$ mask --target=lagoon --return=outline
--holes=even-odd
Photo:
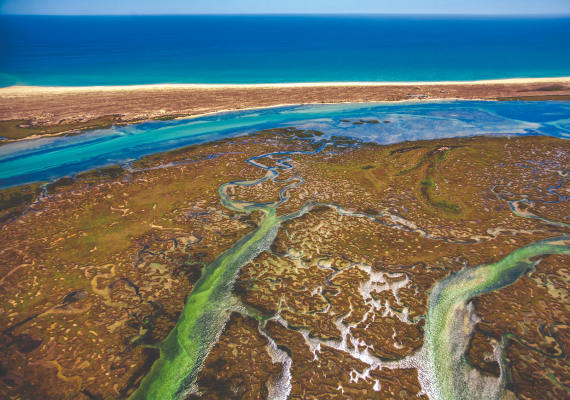
[[[208,116],[167,121],[153,121],[92,131],[74,136],[49,137],[17,141],[0,146],[0,188],[51,180],[106,166],[127,163],[147,155],[170,150],[193,144],[209,142],[251,133],[264,129],[289,126],[322,131],[328,139],[333,136],[348,136],[371,142],[386,144],[408,141],[480,135],[547,135],[563,138],[570,138],[570,102],[547,101],[543,102],[444,101],[430,102],[412,101],[396,103],[375,103],[291,106],[221,113]],[[361,120],[378,120],[380,123],[357,123]]]

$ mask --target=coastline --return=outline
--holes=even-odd
[[[208,84],[167,84],[123,86],[59,87],[15,86],[0,88],[0,137],[6,138],[2,143],[18,140],[60,135],[66,133],[79,131],[92,121],[113,117],[113,123],[132,123],[157,119],[194,118],[224,112],[310,104],[366,103],[443,100],[490,100],[524,98],[541,99],[553,99],[562,95],[562,100],[570,100],[570,77],[552,78],[523,78],[475,81],[424,82],[330,82],[263,84]],[[97,124],[94,130],[112,126],[108,124]]]
[[[380,87],[385,86],[422,86],[445,85],[480,85],[503,84],[522,84],[545,83],[570,83],[570,77],[523,78],[512,78],[485,80],[463,81],[440,81],[394,82],[386,81],[372,82],[368,81],[358,82],[315,82],[281,83],[237,84],[156,84],[130,85],[86,86],[31,86],[17,85],[0,88],[0,99],[4,94],[13,92],[19,95],[28,93],[51,92],[101,91],[155,89],[208,89],[241,88],[245,89],[252,88],[296,88],[319,87],[339,87],[372,86]]]

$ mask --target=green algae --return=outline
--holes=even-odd
[[[230,291],[239,269],[270,244],[277,233],[278,223],[275,208],[266,208],[260,226],[254,231],[243,237],[232,248],[221,255],[206,268],[202,277],[197,283],[189,298],[179,321],[166,339],[156,346],[161,350],[161,358],[155,362],[150,372],[143,380],[138,390],[132,395],[131,399],[178,399],[194,380],[202,366],[210,346],[226,321],[227,311],[234,306]]]
[[[531,258],[548,254],[561,254],[570,255],[570,236],[565,235],[541,240],[530,244],[514,251],[498,262],[489,265],[484,264],[471,268],[463,270],[456,274],[450,276],[436,285],[430,297],[429,309],[427,318],[426,335],[426,340],[428,355],[428,366],[434,387],[434,393],[438,399],[452,400],[457,399],[469,399],[478,393],[472,393],[465,376],[461,376],[461,369],[454,363],[462,354],[454,354],[462,349],[457,339],[456,324],[456,317],[468,300],[476,296],[491,292],[515,283],[530,268],[536,263]]]

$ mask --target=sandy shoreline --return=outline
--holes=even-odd
[[[46,87],[14,86],[0,89],[0,121],[15,121],[0,123],[0,136],[13,139],[59,133],[75,129],[81,124],[85,125],[98,118],[109,118],[114,115],[114,122],[125,123],[167,117],[194,117],[228,111],[306,104],[362,103],[369,102],[391,102],[407,100],[418,100],[417,96],[430,100],[493,100],[504,98],[559,96],[570,96],[570,77],[553,78],[529,78],[463,82],[352,82],[276,84],[227,85],[175,84],[120,86],[71,87]],[[20,132],[22,124],[32,130],[28,133]]]
[[[339,87],[372,86],[380,87],[385,86],[423,86],[446,85],[478,85],[511,84],[556,83],[570,83],[570,77],[553,77],[551,78],[516,78],[485,80],[466,81],[404,82],[316,82],[282,83],[244,84],[156,84],[134,85],[104,86],[59,86],[55,87],[49,86],[21,86],[17,85],[8,87],[0,88],[0,98],[13,94],[18,95],[32,93],[46,92],[51,93],[66,92],[89,91],[117,91],[151,89],[222,89],[226,88],[237,89],[241,88],[245,89],[252,88],[299,88],[322,87]]]

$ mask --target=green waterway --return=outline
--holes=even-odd
[[[269,168],[255,162],[260,156],[248,160],[254,165],[267,170],[267,174],[258,180],[250,181],[232,182],[221,185],[218,190],[222,205],[232,210],[240,212],[250,212],[257,211],[262,213],[260,224],[254,231],[246,235],[233,246],[214,260],[205,270],[202,276],[193,289],[178,322],[165,340],[156,346],[161,352],[161,356],[153,365],[152,369],[143,380],[140,386],[131,396],[130,400],[149,399],[171,400],[183,398],[185,393],[197,377],[209,350],[222,330],[231,309],[237,306],[234,298],[231,294],[232,287],[239,271],[244,265],[270,246],[277,234],[280,223],[284,220],[299,217],[312,205],[307,205],[296,213],[277,217],[276,206],[288,199],[287,190],[301,184],[296,181],[280,192],[280,200],[273,203],[259,203],[231,200],[227,194],[227,189],[231,186],[253,186],[278,176],[278,169],[290,168],[289,166]],[[274,153],[279,155],[294,154],[313,154],[325,148],[324,144],[314,152],[290,152]]]
[[[207,268],[193,290],[178,322],[167,338],[157,346],[161,351],[161,358],[155,362],[150,372],[143,380],[138,390],[132,395],[130,399],[178,399],[184,388],[194,380],[201,367],[210,346],[226,321],[228,307],[231,307],[232,299],[230,294],[233,283],[240,268],[252,259],[270,244],[277,234],[278,221],[274,208],[267,207],[263,211],[264,215],[258,228],[241,239],[230,249],[214,260]]]
[[[426,341],[428,353],[428,366],[433,387],[433,395],[438,399],[450,400],[459,399],[474,399],[477,394],[472,392],[472,386],[463,374],[464,368],[459,368],[456,361],[463,356],[463,348],[459,342],[463,334],[457,330],[456,317],[469,299],[479,295],[503,288],[514,283],[536,263],[530,260],[538,256],[550,254],[570,254],[570,236],[559,236],[538,241],[518,249],[508,255],[497,263],[481,265],[463,270],[449,277],[437,284],[431,294],[427,319],[426,334]]]

